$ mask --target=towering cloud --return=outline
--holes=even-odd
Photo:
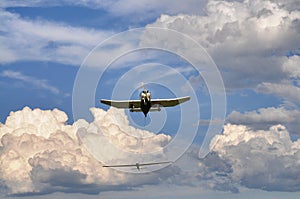
[[[85,136],[92,134],[105,137],[107,141],[112,143],[120,147],[124,150],[132,150],[137,153],[143,150],[157,150],[162,157],[162,147],[169,142],[170,137],[163,134],[153,134],[149,132],[136,129],[130,126],[124,112],[112,109],[107,112],[103,110],[94,108],[92,110],[95,120],[90,124],[83,120],[78,121],[72,125],[66,125],[67,115],[63,112],[56,109],[43,111],[39,109],[32,110],[26,106],[23,110],[11,113],[7,119],[5,124],[1,124],[0,129],[1,142],[0,161],[0,178],[2,182],[2,186],[7,188],[8,193],[13,194],[36,193],[42,193],[56,191],[62,191],[88,193],[96,193],[103,190],[112,189],[109,187],[121,186],[125,187],[156,182],[158,180],[154,176],[159,174],[163,178],[167,173],[163,175],[156,173],[142,175],[137,179],[133,176],[122,172],[102,167],[102,162],[97,160],[92,154],[87,151],[88,147],[81,142],[86,141],[87,137],[82,140],[78,134],[80,132],[85,132]],[[98,145],[93,147],[102,154],[109,153],[111,159],[118,158],[116,154],[110,153],[113,149],[103,143],[98,143]],[[146,148],[139,148],[138,136],[141,136],[147,134],[149,138],[144,140]],[[127,160],[127,163],[136,163],[131,161],[137,161],[128,157],[121,157]]]
[[[260,130],[254,131],[243,125],[237,125],[227,124],[224,128],[223,134],[215,136],[211,142],[211,152],[199,165],[199,179],[213,179],[217,189],[235,191],[238,189],[233,185],[238,184],[251,188],[261,189],[271,191],[300,191],[299,177],[300,171],[300,139],[293,142],[284,126],[280,125],[273,126],[268,130]]]
[[[10,194],[43,194],[57,191],[87,193],[91,194],[113,189],[118,190],[148,184],[157,184],[165,180],[174,184],[200,185],[206,188],[225,191],[238,192],[238,185],[271,191],[299,191],[300,157],[300,140],[292,141],[286,128],[281,125],[272,126],[269,130],[252,130],[246,126],[229,124],[225,125],[223,134],[215,136],[211,141],[210,148],[211,152],[203,159],[199,160],[195,152],[188,152],[174,165],[165,169],[143,174],[136,175],[103,167],[102,159],[106,163],[134,163],[139,160],[146,161],[164,158],[164,146],[170,142],[171,137],[163,134],[156,134],[131,127],[123,111],[112,109],[106,111],[95,108],[91,109],[95,119],[90,123],[80,120],[71,125],[66,124],[67,117],[65,113],[56,109],[47,111],[25,107],[24,109],[10,114],[5,123],[0,125],[1,146],[0,157],[0,177],[2,187]],[[183,172],[187,166],[191,172]],[[132,154],[141,154],[138,157]],[[145,139],[140,139],[143,135]]]

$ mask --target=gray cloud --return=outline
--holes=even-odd
[[[212,0],[207,3],[206,7],[207,15],[203,16],[181,14],[176,16],[163,15],[154,23],[148,26],[162,27],[177,30],[190,36],[202,45],[212,57],[221,70],[227,89],[251,88],[253,89],[262,82],[279,83],[286,79],[297,76],[299,70],[293,70],[299,63],[299,59],[297,54],[291,57],[285,56],[293,52],[298,52],[298,47],[300,43],[299,25],[300,14],[299,10],[290,11],[285,5],[283,1],[277,2],[267,0],[261,1],[224,1]],[[151,38],[148,37],[148,42],[159,42],[156,37]],[[160,39],[164,40],[162,36]]]
[[[276,108],[274,107],[270,107],[268,108],[262,108],[255,111],[251,111],[242,113],[235,111],[232,112],[228,115],[227,120],[229,123],[236,124],[246,125],[254,129],[262,129],[266,130],[270,127],[274,125],[281,124],[287,127],[292,134],[299,134],[300,125],[299,122],[300,115],[300,111],[296,109],[292,109],[290,110],[283,107]]]
[[[258,85],[255,90],[261,93],[272,94],[286,100],[291,102],[295,104],[299,104],[300,98],[300,89],[299,84],[294,84],[293,81],[285,81],[278,83],[274,83],[264,82]]]

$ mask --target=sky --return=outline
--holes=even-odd
[[[92,198],[197,198],[201,197],[210,198],[299,198],[300,184],[300,5],[299,0],[195,0],[135,1],[131,0],[97,1],[82,0],[76,1],[19,1],[1,0],[0,5],[0,165],[0,198]],[[100,103],[99,99],[138,99],[143,82],[154,98],[168,98],[191,96],[190,101],[174,108],[163,108],[161,112],[151,112],[146,119],[142,114],[110,108]],[[171,160],[171,164],[144,167],[139,171],[134,168],[110,169],[101,166],[108,164],[130,164]]]

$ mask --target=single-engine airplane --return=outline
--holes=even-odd
[[[161,99],[151,99],[151,93],[145,88],[144,84],[142,85],[144,89],[140,94],[140,100],[111,100],[101,99],[101,103],[118,108],[129,108],[131,113],[132,112],[143,112],[146,118],[149,111],[160,111],[162,106],[163,107],[170,107],[175,106],[181,103],[183,103],[191,99],[190,98],[189,96],[179,98]]]

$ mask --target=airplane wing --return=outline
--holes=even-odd
[[[151,102],[152,106],[156,104],[157,104],[164,107],[168,107],[175,106],[181,103],[183,103],[191,99],[189,98],[191,97],[187,96],[185,97],[178,98],[164,99],[152,99]]]
[[[144,163],[138,164],[141,166],[155,165],[162,164],[169,164],[173,162],[169,161],[166,161],[164,162],[158,162],[148,163]]]
[[[165,162],[160,162],[144,163],[128,164],[112,165],[103,165],[103,167],[137,167],[139,168],[141,166],[158,165],[159,164],[170,164],[173,162],[169,161],[163,161]]]
[[[103,165],[103,167],[136,167],[136,164],[132,164],[124,165],[126,164],[122,165]]]
[[[120,101],[116,100],[109,100],[103,99],[99,101],[102,103],[110,106],[112,106],[118,108],[140,108],[140,100],[118,100]]]
[[[140,108],[140,100],[109,100],[103,99],[99,101],[104,104],[118,108]],[[175,106],[181,103],[183,103],[191,99],[189,98],[191,97],[187,96],[185,97],[178,98],[162,99],[152,99],[151,101],[151,105],[159,105],[163,107],[168,107]]]

